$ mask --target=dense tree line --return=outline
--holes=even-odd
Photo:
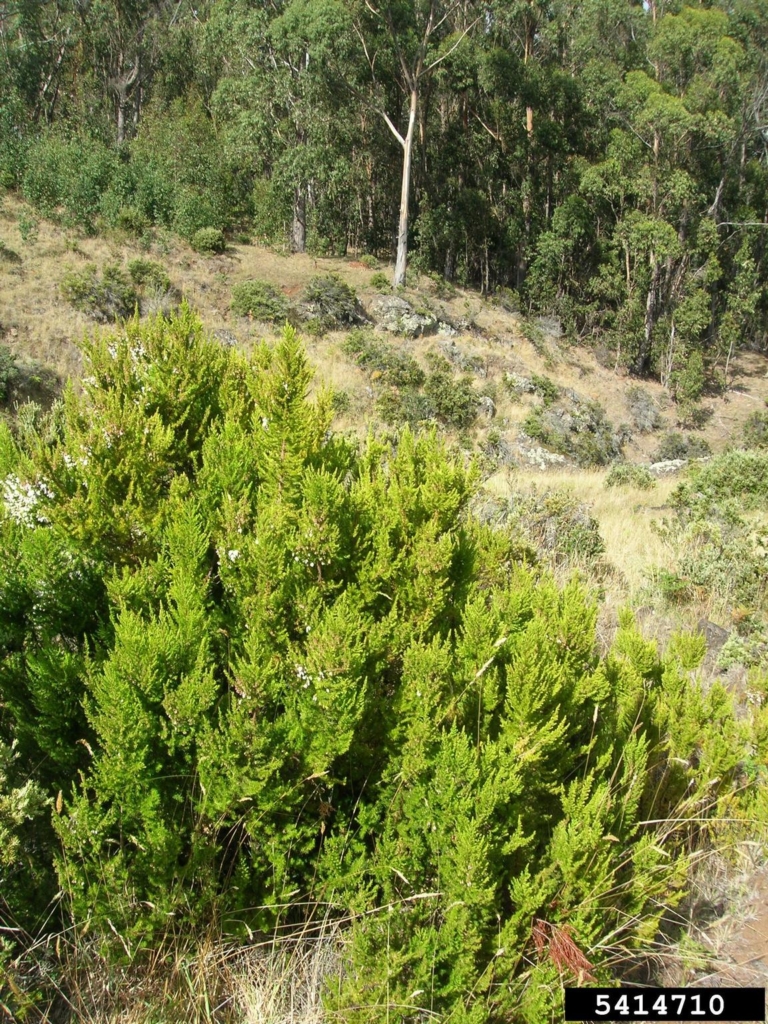
[[[759,0],[699,5],[611,0],[379,0],[278,0],[175,2],[140,0],[5,0],[0,12],[0,176],[38,206],[93,228],[101,221],[140,233],[151,225],[166,225],[187,236],[202,226],[221,227],[324,252],[362,251],[398,256],[396,280],[404,277],[406,248],[412,265],[482,288],[524,308],[556,312],[575,337],[602,337],[635,372],[654,372],[672,386],[695,386],[701,358],[722,369],[736,345],[765,345],[768,310],[766,271],[768,75],[765,62],[768,14]]]

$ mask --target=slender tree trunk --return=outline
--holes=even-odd
[[[303,188],[297,186],[294,191],[293,219],[292,223],[291,240],[291,248],[294,253],[304,253],[306,249],[306,196]]]
[[[636,374],[644,374],[649,367],[653,338],[653,331],[657,317],[657,303],[659,283],[659,268],[655,255],[651,252],[651,264],[652,270],[650,283],[647,295],[643,338],[634,367]]]
[[[408,243],[409,204],[410,184],[414,131],[418,105],[418,90],[414,87],[411,91],[408,128],[402,144],[403,152],[403,162],[400,211],[398,229],[396,266],[393,282],[394,286],[404,285],[406,281],[406,274]]]

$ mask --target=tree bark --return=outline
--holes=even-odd
[[[408,128],[405,136],[402,140],[403,158],[400,211],[398,229],[396,265],[393,282],[395,287],[406,284],[406,276],[408,241],[409,209],[410,182],[412,162],[413,142],[418,104],[418,88],[412,88],[410,96],[410,104]]]
[[[646,308],[643,337],[634,368],[635,373],[641,375],[647,372],[649,366],[653,339],[653,331],[657,317],[657,305],[659,282],[659,267],[655,256],[652,252],[650,258],[652,273],[646,301]]]
[[[291,236],[291,248],[294,253],[304,253],[306,249],[306,197],[304,191],[301,187],[297,186],[294,191],[294,195],[293,218]]]

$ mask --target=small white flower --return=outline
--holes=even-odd
[[[241,552],[237,549],[230,549],[227,553],[229,559],[233,562],[237,560],[240,556]]]

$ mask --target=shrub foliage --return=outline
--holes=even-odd
[[[135,321],[86,347],[85,394],[67,394],[60,430],[17,443],[0,428],[3,513],[0,523],[0,750],[14,752],[14,777],[0,796],[0,824],[16,862],[54,863],[72,922],[131,951],[162,934],[218,924],[228,935],[299,925],[319,904],[350,921],[348,970],[327,1000],[350,1021],[411,1020],[440,1012],[460,1021],[543,1020],[555,1013],[556,937],[566,936],[597,978],[608,979],[611,956],[650,941],[663,911],[683,895],[688,851],[698,834],[715,835],[721,808],[734,820],[755,791],[742,759],[765,760],[766,713],[737,725],[728,695],[716,684],[705,695],[689,673],[704,652],[699,638],[676,638],[663,661],[625,617],[610,655],[596,655],[594,605],[575,581],[561,590],[544,572],[527,567],[512,532],[480,524],[467,512],[476,472],[448,456],[435,435],[403,432],[392,446],[371,439],[361,450],[330,433],[330,400],[306,401],[310,372],[293,330],[248,358],[210,342],[185,306],[173,320]],[[48,799],[57,840],[41,841],[23,808],[39,814]],[[21,916],[25,901],[9,906],[4,886],[2,916]],[[26,795],[17,778],[34,780]]]

